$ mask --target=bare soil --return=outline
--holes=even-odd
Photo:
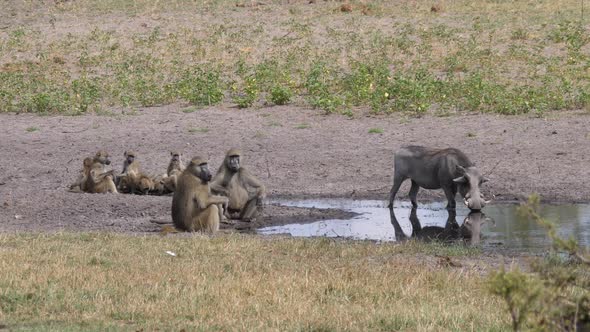
[[[455,147],[464,151],[491,180],[482,187],[487,197],[495,195],[498,202],[522,200],[535,191],[547,201],[590,202],[590,117],[584,112],[549,113],[545,119],[527,116],[459,115],[448,117],[364,116],[353,119],[338,115],[323,115],[318,111],[289,106],[242,110],[227,106],[204,109],[189,113],[181,112],[185,105],[169,105],[125,114],[46,117],[26,114],[0,114],[0,228],[2,232],[27,231],[109,231],[135,233],[158,232],[162,226],[154,222],[170,221],[171,196],[148,196],[113,194],[81,194],[66,191],[81,169],[82,159],[101,149],[108,150],[117,172],[122,168],[124,150],[136,150],[144,172],[152,174],[165,173],[170,150],[181,150],[186,160],[195,155],[208,155],[211,168],[216,169],[222,161],[226,150],[232,147],[242,148],[245,156],[244,164],[267,185],[269,197],[336,197],[386,199],[392,182],[393,152],[403,145],[416,144],[438,147]],[[241,223],[227,227],[249,232],[256,227],[294,222],[307,222],[327,218],[346,217],[349,213],[340,211],[266,206],[263,215],[253,224]],[[443,199],[442,191],[420,190],[419,200]],[[400,199],[404,199],[409,189],[407,182],[400,192]],[[372,128],[383,129],[382,134],[368,133]]]

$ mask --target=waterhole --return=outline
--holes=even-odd
[[[536,251],[549,248],[552,244],[544,228],[536,222],[517,215],[517,204],[492,204],[487,206],[479,213],[471,213],[466,207],[457,205],[456,213],[449,213],[445,207],[447,202],[420,203],[417,209],[412,209],[410,202],[396,201],[392,215],[385,202],[376,200],[316,199],[313,200],[272,200],[270,204],[286,206],[312,208],[331,208],[354,212],[359,214],[350,219],[337,219],[306,223],[267,227],[258,229],[259,234],[287,234],[298,237],[338,237],[358,240],[401,241],[412,238],[425,240],[454,241],[462,241],[468,244],[481,246],[485,248],[503,248],[521,251]],[[590,204],[543,204],[539,210],[543,217],[556,223],[559,234],[566,237],[573,236],[581,245],[590,246]]]

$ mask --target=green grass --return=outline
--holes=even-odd
[[[426,245],[411,241],[403,245],[312,239],[270,238],[222,234],[212,237],[200,235],[152,236],[135,236],[90,233],[62,234],[0,234],[0,321],[12,330],[33,330],[100,331],[108,329],[125,330],[192,330],[197,327],[203,330],[350,330],[463,330],[466,326],[475,330],[505,330],[509,328],[509,318],[500,299],[488,293],[485,276],[480,268],[454,268],[438,263],[439,256],[454,253],[452,260],[487,259],[475,251],[439,245]],[[169,256],[166,251],[175,252],[177,257]]]
[[[368,5],[354,2],[350,13],[341,12],[337,3],[329,2],[284,4],[278,1],[267,1],[264,6],[238,7],[234,1],[200,1],[174,0],[166,3],[143,0],[100,1],[81,0],[51,3],[39,10],[32,2],[7,2],[5,12],[21,12],[29,18],[23,23],[8,15],[5,19],[9,28],[0,31],[0,111],[16,112],[82,114],[112,107],[143,107],[187,101],[197,107],[230,103],[242,108],[257,107],[267,104],[283,105],[296,101],[298,106],[311,106],[328,113],[352,114],[358,110],[371,110],[376,113],[404,112],[411,115],[424,113],[453,114],[457,112],[490,112],[502,114],[543,113],[547,111],[590,108],[590,39],[585,21],[581,21],[581,2],[576,0],[504,1],[482,1],[477,4],[464,0],[444,4],[441,12],[431,12],[432,1],[399,2],[375,1]],[[70,29],[68,23],[73,15],[80,23],[81,29]],[[113,30],[109,24],[118,20],[125,23]]]
[[[368,131],[369,134],[382,134],[384,132],[383,129],[379,128],[370,128]]]
[[[189,107],[182,109],[183,114],[184,113],[192,113],[199,110],[199,108],[197,107],[191,106],[193,107]]]
[[[208,128],[196,128],[192,127],[188,129],[189,134],[190,133],[206,133],[210,131],[210,129]]]
[[[297,125],[296,124],[295,129],[306,129],[311,128],[311,125],[306,123],[302,123]]]
[[[27,127],[26,130],[28,132],[35,132],[41,130],[37,127]]]

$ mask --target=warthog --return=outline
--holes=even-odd
[[[480,191],[480,185],[487,181],[463,152],[455,148],[435,149],[419,146],[406,146],[396,152],[394,156],[394,179],[389,199],[389,207],[392,208],[394,199],[403,181],[409,178],[412,182],[409,196],[413,206],[417,206],[416,197],[420,187],[427,189],[443,189],[448,201],[447,209],[456,209],[455,197],[457,192],[461,194],[467,207],[472,210],[480,210],[490,201],[486,201]]]

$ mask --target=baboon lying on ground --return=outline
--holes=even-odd
[[[141,172],[139,163],[136,159],[137,156],[135,152],[131,151],[125,151],[124,155],[125,159],[122,174],[118,178],[117,184],[120,191],[122,192],[136,194],[136,193],[145,194],[154,189],[154,183],[151,177],[146,175]]]
[[[213,233],[219,230],[220,216],[220,211],[218,205],[227,206],[228,202],[228,198],[220,196],[212,196],[209,186],[209,182],[212,177],[206,159],[199,157],[194,157],[178,179],[177,186],[173,196],[171,213],[173,222],[176,228],[186,231],[202,231]]]
[[[250,221],[255,218],[259,209],[262,205],[262,201],[265,196],[265,187],[255,176],[248,172],[248,170],[241,166],[241,152],[236,149],[230,149],[226,154],[223,164],[219,168],[217,173],[211,184],[211,189],[214,193],[228,197],[229,201],[226,217],[230,219],[234,218],[238,218],[244,221]]]

